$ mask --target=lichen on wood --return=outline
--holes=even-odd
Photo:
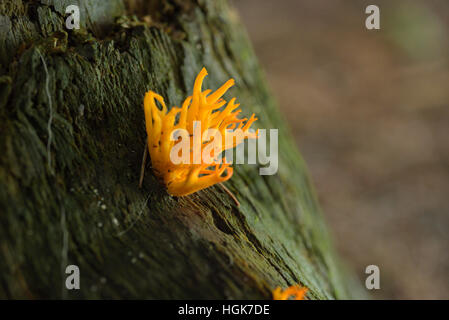
[[[177,13],[165,19],[144,20],[141,15],[130,16],[129,3],[118,1],[86,1],[82,11],[89,17],[80,30],[65,30],[64,2],[47,0],[37,1],[13,0],[9,5],[0,7],[0,122],[0,246],[0,297],[17,298],[160,298],[270,299],[272,289],[299,283],[309,288],[308,299],[349,298],[356,289],[342,270],[334,253],[304,163],[265,83],[264,76],[236,14],[225,1],[189,1],[189,6],[180,8],[178,1],[169,1]],[[207,86],[214,89],[231,77],[238,84],[231,90],[247,112],[259,115],[258,128],[279,128],[279,172],[272,176],[259,176],[258,165],[237,165],[232,179],[226,183],[242,204],[239,209],[225,191],[215,186],[186,197],[171,197],[147,167],[143,188],[138,188],[141,154],[146,138],[142,105],[144,94],[150,89],[164,96],[168,106],[177,105],[191,92],[194,78],[204,65],[209,71]],[[81,274],[81,290],[64,291],[66,263],[79,266]],[[53,119],[49,127],[49,100],[46,91],[46,80],[53,108]],[[47,151],[50,129],[52,138]],[[156,15],[149,9],[148,16]]]

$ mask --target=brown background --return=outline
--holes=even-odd
[[[449,36],[449,1],[405,0],[401,1],[273,0],[234,0],[234,4],[247,28],[266,75],[295,136],[300,149],[308,164],[325,215],[335,240],[335,244],[348,265],[364,280],[364,268],[370,264],[379,265],[381,272],[381,290],[371,293],[374,298],[399,298],[412,299],[449,298]],[[365,9],[368,4],[378,4],[381,11],[381,30],[368,31],[365,27]]]

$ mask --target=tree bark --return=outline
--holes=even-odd
[[[350,298],[358,288],[342,270],[334,253],[304,163],[267,87],[262,72],[236,13],[223,1],[134,1],[116,0],[102,1],[13,0],[0,3],[0,116],[1,126],[0,189],[0,298],[151,298],[270,299],[272,289],[300,283],[309,288],[308,299]],[[145,92],[150,89],[164,96],[168,105],[179,105],[191,92],[195,77],[204,65],[209,72],[204,86],[213,89],[232,77],[237,82],[228,95],[236,96],[246,116],[253,112],[258,116],[258,128],[279,128],[279,172],[271,177],[258,174],[259,165],[234,165],[234,176],[225,184],[239,199],[241,206],[237,207],[229,195],[217,186],[180,198],[169,196],[147,164],[142,190],[138,186],[142,153],[146,138],[142,105]],[[68,30],[65,26],[65,6],[77,3],[81,9],[81,30]],[[65,290],[66,265],[77,265],[80,270],[80,290]]]

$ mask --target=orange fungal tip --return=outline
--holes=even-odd
[[[301,287],[300,285],[295,285],[287,288],[288,289],[283,290],[279,287],[273,290],[272,294],[273,296],[273,300],[305,300],[305,296],[309,289],[305,287]]]
[[[228,103],[223,97],[227,90],[234,85],[234,79],[230,79],[214,92],[210,90],[202,91],[203,80],[208,73],[206,69],[202,68],[194,83],[192,96],[187,97],[181,107],[172,107],[168,112],[163,97],[152,91],[146,93],[144,99],[145,124],[148,137],[147,141],[153,169],[156,175],[165,185],[170,194],[176,196],[184,196],[225,181],[231,178],[233,170],[230,164],[221,160],[224,151],[235,147],[246,139],[257,139],[259,134],[249,131],[251,124],[257,120],[254,114],[248,119],[238,117],[240,111],[233,97]],[[181,151],[183,161],[173,161],[173,154],[178,156]],[[234,134],[232,140],[226,139],[226,135],[237,130],[239,134]],[[185,133],[174,139],[174,135],[177,131]],[[212,136],[207,135],[212,131],[220,133]]]

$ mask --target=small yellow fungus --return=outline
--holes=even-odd
[[[225,181],[231,178],[233,170],[229,163],[217,157],[226,150],[232,148],[249,138],[257,138],[257,132],[249,132],[251,124],[258,119],[253,115],[249,118],[238,119],[240,111],[234,97],[228,103],[222,97],[229,88],[234,85],[234,79],[229,80],[214,92],[210,90],[202,91],[202,84],[207,72],[204,67],[195,79],[192,96],[187,97],[181,107],[172,107],[169,111],[165,104],[163,97],[152,91],[147,92],[144,99],[144,109],[148,138],[147,143],[153,169],[156,175],[166,186],[169,193],[175,196],[184,196]],[[182,142],[180,138],[174,139],[174,132],[182,130],[187,133],[189,145],[194,147],[188,149],[187,161],[179,163],[172,162],[172,148]],[[202,156],[204,150],[213,147],[214,154],[212,161],[205,161]],[[229,141],[226,137],[226,133],[240,131]],[[206,133],[210,129],[220,133],[211,137],[204,133]],[[157,101],[161,105],[161,109],[157,105]]]
[[[272,292],[273,296],[273,300],[304,300],[306,294],[308,290],[306,287],[302,287],[299,285],[295,285],[287,288],[288,289],[283,290],[279,287],[278,287]]]

